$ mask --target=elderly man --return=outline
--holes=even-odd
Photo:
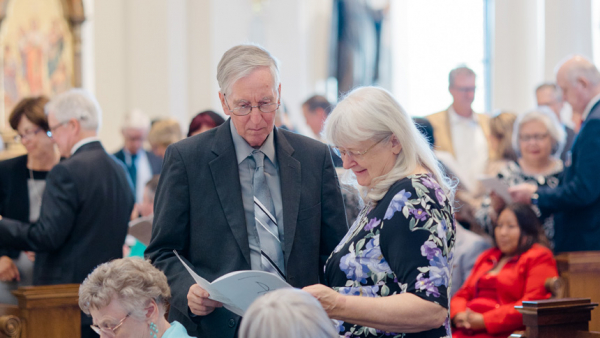
[[[449,74],[449,91],[453,98],[453,104],[446,110],[427,116],[434,130],[435,150],[451,153],[456,163],[446,163],[449,167],[458,168],[455,173],[460,179],[469,192],[475,192],[477,184],[477,177],[483,174],[488,158],[492,151],[487,141],[490,132],[489,125],[489,116],[475,113],[471,106],[474,99],[476,75],[472,70],[463,66],[452,70]]]
[[[245,270],[262,270],[279,275],[296,288],[318,283],[323,271],[324,262],[347,231],[346,219],[340,190],[328,147],[320,142],[274,127],[274,115],[280,105],[281,87],[277,62],[266,50],[254,45],[238,45],[225,52],[218,66],[217,77],[220,88],[219,95],[223,110],[231,118],[219,127],[171,145],[167,150],[156,197],[152,239],[145,254],[167,275],[173,294],[169,317],[182,323],[193,337],[235,337],[240,318],[208,298],[208,293],[197,285],[173,253],[176,249],[199,275],[210,281],[232,271]]]
[[[565,163],[565,172],[563,180],[557,188],[541,187],[537,189],[537,185],[525,184],[518,185],[510,189],[511,195],[515,201],[537,205],[542,211],[546,210],[555,214],[555,252],[600,250],[600,186],[600,115],[600,72],[591,62],[581,56],[574,56],[563,63],[557,71],[557,83],[561,88],[567,101],[573,107],[573,113],[581,117],[583,124],[571,150],[571,159]]]
[[[161,158],[157,157],[153,152],[144,150],[143,145],[147,138],[150,128],[150,118],[137,108],[125,115],[124,123],[121,130],[124,141],[124,147],[113,155],[120,160],[126,165],[128,173],[133,183],[137,203],[141,203],[143,199],[145,184],[155,175],[160,174],[162,163]]]
[[[134,201],[125,169],[118,160],[106,153],[97,136],[101,118],[101,111],[96,100],[84,90],[74,89],[57,96],[46,105],[50,133],[65,160],[57,164],[48,174],[39,219],[34,225],[0,217],[0,247],[36,251],[33,285],[81,283],[97,265],[122,256],[122,246],[127,232],[128,222]],[[89,327],[91,320],[82,316],[82,337],[92,337],[96,334]]]
[[[554,83],[544,83],[537,87],[536,92],[537,106],[548,106],[556,115],[559,121],[561,121],[561,111],[564,105],[561,89]],[[576,135],[573,129],[568,127],[563,124],[563,128],[565,129],[566,135],[565,145],[560,156],[561,160],[565,163],[567,159]]]

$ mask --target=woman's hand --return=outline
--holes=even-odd
[[[20,281],[20,274],[18,269],[13,260],[7,256],[2,256],[0,259],[0,281],[5,282],[14,281],[12,280]]]
[[[465,312],[459,312],[458,315],[457,313],[453,319],[453,321],[454,325],[458,328],[466,328],[467,324],[468,326],[467,317],[467,313]]]
[[[320,284],[315,284],[304,288],[301,290],[308,292],[318,300],[330,318],[334,318],[336,313],[340,313],[343,309],[345,302],[345,298],[337,292],[330,288],[324,285]]]
[[[485,330],[486,328],[484,321],[484,319],[483,314],[475,312],[467,308],[466,313],[466,319],[469,326],[468,329],[470,329],[474,331]]]
[[[500,213],[504,208],[506,205],[504,199],[494,192],[492,191],[490,194],[490,204],[493,210],[495,211],[496,215]]]

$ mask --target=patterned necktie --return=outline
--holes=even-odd
[[[133,190],[135,194],[136,189],[137,173],[137,171],[135,161],[137,157],[137,154],[131,154],[131,160],[129,165],[127,166],[128,172],[132,181],[133,185]]]
[[[264,155],[260,150],[255,150],[251,155],[256,163],[256,167],[253,178],[254,207],[256,228],[259,236],[261,252],[261,264],[264,271],[274,273],[285,279],[284,257],[279,238],[276,218],[272,215],[275,215],[273,203],[269,188],[266,182],[264,167]]]

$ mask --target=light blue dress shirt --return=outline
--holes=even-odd
[[[255,223],[254,212],[253,175],[255,168],[255,164],[253,159],[249,157],[255,149],[248,144],[237,132],[233,123],[230,123],[232,136],[237,158],[240,182],[250,250],[251,268],[254,270],[262,270],[261,264],[260,243]],[[274,134],[272,131],[259,149],[265,154],[264,169],[267,183],[272,197],[275,210],[278,230],[278,236],[280,240],[284,254],[284,238],[283,217],[282,198],[279,171],[279,166],[277,161],[274,140]]]

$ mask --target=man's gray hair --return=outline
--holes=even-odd
[[[579,77],[582,77],[586,79],[594,86],[600,85],[600,73],[595,65],[587,58],[583,56],[579,55],[570,55],[561,62],[556,66],[556,73],[558,73],[558,70],[566,63],[570,60],[576,58],[581,58],[583,62],[577,62],[569,67],[566,72],[566,76],[568,81],[574,85]]]
[[[257,68],[262,67],[268,67],[272,75],[275,89],[279,84],[279,72],[278,61],[266,50],[258,45],[248,44],[234,46],[224,53],[218,65],[217,72],[217,78],[221,94],[230,95],[230,89],[233,84],[240,79],[248,75]]]
[[[138,108],[132,110],[125,115],[123,124],[121,129],[125,129],[127,128],[144,130],[146,132],[150,131],[151,123],[150,118]]]
[[[546,82],[539,85],[536,89],[536,94],[540,91],[545,89],[548,88],[553,90],[556,98],[559,102],[563,100],[562,95],[562,91],[558,85],[556,83],[552,82]]]
[[[463,65],[451,70],[449,74],[449,87],[452,87],[454,84],[456,76],[460,74],[474,76],[472,77],[476,77],[476,76],[475,72],[471,69]]]
[[[99,131],[102,120],[102,111],[95,97],[86,90],[79,88],[74,88],[58,95],[48,102],[45,107],[45,111],[46,115],[53,113],[55,117],[59,122],[63,123],[73,119],[78,120],[83,130]]]
[[[519,144],[519,135],[522,125],[528,122],[535,121],[539,121],[544,124],[552,140],[552,156],[559,158],[565,145],[566,136],[566,132],[563,125],[561,124],[556,115],[549,107],[541,106],[518,116],[514,124],[512,138],[512,144],[516,154],[520,159],[521,155]]]
[[[290,288],[286,288],[270,292],[260,297],[253,302],[246,312],[239,331],[239,338],[278,338],[282,337],[291,338],[337,338],[336,329],[319,302],[306,291]]]

